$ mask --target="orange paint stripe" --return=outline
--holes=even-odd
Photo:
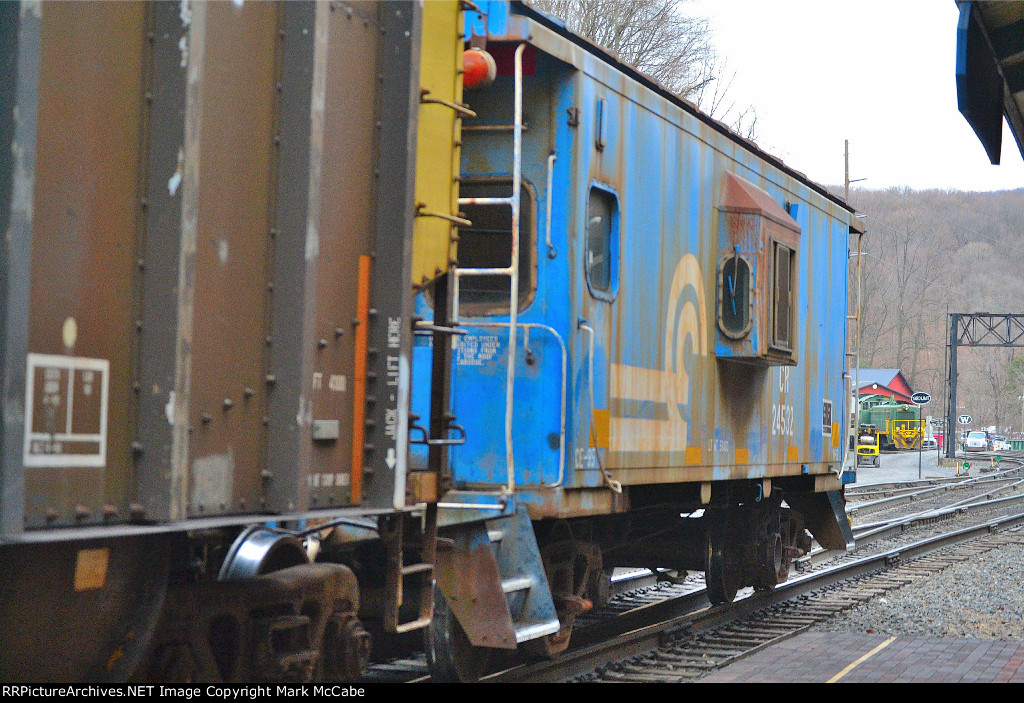
[[[363,462],[366,395],[368,322],[370,275],[371,258],[363,254],[359,258],[357,290],[356,318],[358,322],[355,331],[353,398],[352,457],[350,481],[351,501],[355,505],[362,501]]]
[[[607,449],[609,445],[610,417],[610,410],[594,409],[592,412],[592,421],[593,429],[591,433],[590,446]]]

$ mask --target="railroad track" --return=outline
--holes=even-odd
[[[492,681],[564,681],[580,676],[595,676],[594,667],[603,666],[608,681],[629,674],[630,664],[618,669],[608,661],[641,655],[667,637],[678,639],[672,628],[697,628],[697,624],[678,625],[700,612],[711,612],[723,622],[739,621],[737,633],[727,629],[715,634],[712,643],[756,641],[742,656],[801,631],[766,622],[741,622],[752,607],[767,607],[765,599],[785,599],[797,597],[792,588],[807,588],[801,585],[824,574],[862,570],[860,563],[905,554],[907,547],[892,545],[924,530],[943,533],[966,521],[983,522],[983,527],[970,526],[956,535],[975,528],[987,532],[997,518],[1005,513],[1013,501],[1024,502],[1024,492],[1008,497],[991,497],[1014,480],[1008,470],[1005,476],[985,476],[980,479],[928,480],[915,487],[917,498],[891,501],[888,508],[901,513],[854,525],[857,547],[854,553],[817,551],[795,562],[795,573],[788,582],[769,595],[744,589],[734,604],[711,609],[704,591],[703,573],[689,573],[681,583],[655,582],[657,576],[641,569],[615,584],[619,592],[605,608],[578,617],[571,650],[552,662],[518,663],[510,658],[501,671],[486,678]],[[428,667],[422,654],[417,654],[371,667],[365,681],[429,681]],[[690,658],[689,644],[674,643],[667,651],[655,650],[659,659],[687,670],[690,678],[733,661],[737,655],[719,652],[712,647],[702,652],[704,664],[683,666]],[[899,579],[861,591],[864,597],[845,594],[840,601],[851,607],[886,589],[905,584]],[[819,597],[820,602],[805,612],[825,617],[838,612]],[[621,641],[623,631],[653,633],[655,644],[640,637],[635,641]],[[597,652],[597,664],[576,664],[588,660],[588,652]],[[939,541],[948,538],[941,533],[921,542]],[[887,486],[898,498],[910,495]],[[772,605],[777,613],[785,609],[783,605]],[[869,550],[877,553],[867,557],[860,556]],[[717,662],[709,670],[705,663],[709,661]],[[766,640],[756,632],[774,636]]]
[[[498,682],[530,681],[643,682],[681,682],[698,680],[712,671],[800,633],[833,616],[880,595],[1007,544],[1024,544],[1024,512],[984,525],[972,527],[798,577],[768,593],[759,593],[729,606],[709,608],[654,625],[634,629],[600,643],[574,649],[557,661],[528,664],[490,676],[488,680]]]

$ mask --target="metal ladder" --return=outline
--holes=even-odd
[[[385,602],[383,617],[384,631],[400,634],[425,627],[430,624],[433,613],[433,586],[436,558],[437,534],[437,509],[435,505],[427,505],[419,529],[407,530],[412,520],[401,515],[381,517],[379,525],[386,551]],[[411,620],[402,622],[400,616],[405,588],[409,579],[419,587],[413,590],[420,596],[415,615]],[[405,553],[417,550],[420,561],[405,564]]]
[[[510,276],[509,336],[506,386],[505,439],[506,449],[507,479],[505,490],[510,494],[514,492],[515,484],[512,431],[518,303],[521,189],[522,171],[522,120],[523,78],[522,58],[526,44],[520,44],[515,50],[515,86],[512,197],[458,198],[459,205],[470,205],[500,207],[512,207],[512,229],[511,264],[505,268],[463,268],[453,267],[453,290],[452,325],[456,327],[459,323],[460,278],[464,276],[504,275]]]
[[[487,522],[488,535],[494,551],[501,579],[501,586],[508,602],[517,644],[557,633],[560,629],[560,623],[545,572],[541,556],[527,511],[520,507],[515,514]]]

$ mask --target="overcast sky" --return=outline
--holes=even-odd
[[[818,183],[842,185],[844,177],[844,139],[850,142],[850,179],[866,178],[852,187],[879,188],[902,185],[917,189],[993,190],[1024,188],[1024,162],[1004,122],[1001,166],[990,166],[984,149],[957,108],[955,78],[957,8],[952,0],[870,0],[839,2],[828,0],[692,0],[687,11],[710,18],[716,47],[734,78],[728,96],[740,108],[752,103],[758,113],[757,143]]]

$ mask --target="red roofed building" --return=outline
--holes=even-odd
[[[913,390],[899,369],[860,369],[859,373],[853,370],[854,377],[859,383],[858,396],[871,395],[881,395],[893,398],[895,402],[901,402],[910,403]]]

